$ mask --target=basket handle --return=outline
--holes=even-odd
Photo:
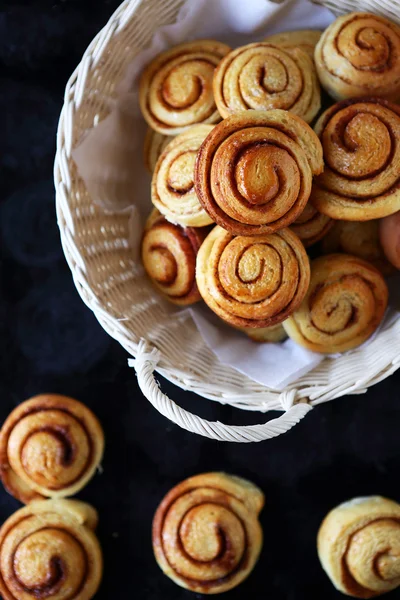
[[[180,407],[161,391],[154,375],[155,370],[161,356],[159,351],[155,347],[151,349],[145,341],[141,340],[138,346],[136,358],[128,361],[129,365],[135,368],[137,375],[139,387],[144,395],[157,410],[163,415],[185,430],[219,441],[242,442],[258,442],[276,437],[288,431],[302,419],[311,409],[311,405],[304,402],[293,404],[296,396],[296,390],[281,393],[281,403],[286,412],[282,415],[263,424],[240,426],[232,426],[216,421],[208,421]]]

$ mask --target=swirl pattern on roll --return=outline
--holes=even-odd
[[[168,135],[177,135],[193,125],[201,123],[217,123],[221,118],[216,107],[213,94],[212,83],[215,68],[223,57],[230,51],[229,47],[222,43],[211,40],[198,40],[178,45],[160,54],[146,67],[141,76],[139,88],[139,96],[140,106],[144,117],[150,127],[158,132]]]
[[[337,103],[323,113],[314,128],[322,143],[325,165],[324,172],[316,178],[310,200],[319,211],[335,219],[358,221],[364,221],[383,217],[400,210],[400,107],[379,98],[360,98]]]
[[[0,532],[0,592],[3,600],[38,600],[42,599],[55,600],[89,600],[94,597],[100,584],[102,573],[102,556],[99,543],[93,531],[97,524],[97,513],[90,505],[74,500],[47,500],[35,501],[13,514],[2,526]]]
[[[323,254],[328,254],[341,252],[362,258],[374,266],[386,276],[392,274],[394,271],[393,267],[386,258],[379,239],[379,221],[374,220],[372,221],[359,222],[345,221],[334,221],[333,226],[321,242],[321,249]]]
[[[224,118],[247,109],[262,110],[277,109],[288,110],[302,118],[307,122],[311,122],[320,108],[320,89],[313,61],[308,54],[299,48],[288,48],[263,42],[258,42],[237,48],[225,56],[216,69],[213,82],[215,101],[220,113]]]
[[[207,237],[201,247],[197,258],[196,277],[199,290],[204,300],[211,309],[224,320],[234,326],[249,328],[264,328],[280,323],[290,315],[302,301],[308,289],[310,274],[309,260],[303,245],[295,234],[288,229],[284,229],[274,234],[255,238],[247,236],[234,236],[217,226]]]
[[[202,206],[216,223],[232,233],[239,235],[260,235],[269,234],[289,225],[303,212],[311,192],[313,174],[321,173],[323,168],[321,143],[311,129],[303,120],[283,110],[259,111],[250,110],[230,117],[214,127],[201,145],[197,158],[195,174],[195,189]]]
[[[308,291],[301,305],[283,324],[288,335],[299,344],[315,352],[326,353],[342,352],[357,347],[369,338],[381,322],[384,316],[388,301],[388,289],[382,274],[366,261],[353,256],[342,254],[332,254],[315,259],[311,264],[311,279]]]
[[[281,32],[268,36],[264,41],[274,45],[280,46],[284,48],[299,48],[308,54],[313,61],[314,55],[315,47],[323,32],[319,30],[296,30],[292,31]]]
[[[321,84],[332,97],[338,100],[360,96],[377,96],[395,101],[400,98],[400,27],[384,17],[367,13],[351,13],[338,18],[324,31],[315,49],[315,63]]]
[[[170,222],[188,226],[199,227],[211,224],[212,220],[199,202],[194,186],[195,168],[195,163],[199,148],[206,137],[213,129],[213,125],[197,125],[173,139],[166,147],[156,164],[153,174],[151,188],[152,203]]]
[[[319,212],[309,201],[302,213],[290,227],[293,232],[299,237],[305,247],[309,247],[323,238],[329,231],[333,225],[333,220]]]
[[[206,473],[185,480],[172,489],[165,497],[156,512],[153,523],[153,547],[156,559],[163,572],[179,585],[196,592],[206,594],[214,594],[228,591],[243,581],[250,573],[254,567],[262,547],[262,531],[258,519],[258,515],[264,505],[264,495],[254,484],[240,478],[221,473]]]
[[[155,209],[147,221],[142,241],[142,260],[145,270],[155,286],[169,301],[179,305],[187,305],[195,303],[201,298],[196,284],[195,271],[197,253],[209,230],[208,228],[198,228],[184,227],[170,223]]]
[[[4,423],[0,432],[0,475],[4,486],[12,495],[24,503],[46,497],[63,497],[72,495],[82,489],[94,474],[101,460],[104,447],[104,435],[100,424],[94,414],[85,406],[74,399],[53,394],[37,396],[19,405],[9,416]]]
[[[400,505],[393,501],[379,496],[356,498],[340,505],[331,511],[324,520],[318,534],[318,554],[323,567],[337,589],[350,596],[367,599],[375,597],[393,590],[400,586]]]

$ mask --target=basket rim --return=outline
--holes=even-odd
[[[63,252],[72,274],[74,283],[82,300],[93,313],[101,325],[110,336],[121,344],[124,349],[132,356],[137,356],[140,340],[135,341],[130,338],[130,333],[123,323],[118,321],[99,300],[87,276],[87,265],[74,242],[74,226],[69,205],[69,196],[72,184],[68,167],[72,149],[72,137],[74,108],[78,107],[85,90],[85,75],[90,67],[90,59],[96,51],[96,57],[104,57],[108,38],[118,34],[132,18],[136,10],[145,0],[124,0],[112,15],[106,24],[92,40],[66,84],[64,99],[57,130],[57,138],[54,168],[54,180],[56,192],[56,210]],[[182,389],[194,392],[205,398],[239,408],[264,412],[271,410],[284,410],[279,401],[281,392],[258,384],[259,391],[253,391],[259,402],[256,406],[249,407],[245,398],[239,398],[238,394],[211,391],[189,382],[190,376],[185,380],[178,371],[164,362],[161,354],[160,362],[155,367],[156,371],[166,379]],[[357,394],[365,392],[370,386],[387,377],[400,367],[400,315],[396,323],[399,329],[398,343],[393,345],[393,355],[369,382],[367,377],[356,382],[349,388],[343,390],[339,387],[333,392],[315,394],[313,398],[308,392],[309,386],[304,388],[298,385],[302,378],[287,387],[287,390],[296,392],[298,400],[309,398],[310,404],[315,405],[348,394]],[[272,405],[263,402],[263,396],[274,399]],[[325,364],[333,359],[326,356],[320,365]],[[315,368],[308,373],[308,377],[316,371]],[[250,382],[254,383],[251,379],[243,375]],[[345,7],[347,0],[342,0]]]

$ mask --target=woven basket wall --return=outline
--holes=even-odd
[[[66,87],[64,104],[59,123],[55,175],[57,213],[63,248],[79,294],[107,332],[121,344],[135,359],[134,364],[142,391],[161,413],[188,430],[219,440],[247,442],[263,440],[287,431],[315,405],[348,394],[362,393],[369,387],[393,373],[400,365],[400,319],[394,320],[379,332],[371,343],[355,352],[335,359],[325,359],[318,367],[291,385],[282,393],[267,389],[219,362],[206,345],[187,312],[180,312],[157,295],[147,279],[140,264],[134,262],[129,242],[128,216],[124,214],[106,214],[93,204],[71,158],[71,151],[84,133],[108,115],[108,103],[104,100],[112,95],[128,64],[150,42],[155,31],[162,25],[174,22],[184,0],[125,0],[90,45]],[[182,409],[162,393],[154,378],[154,369],[178,386],[207,398],[243,409],[260,411],[281,410],[283,415],[260,425],[239,427],[206,421]],[[353,10],[366,10],[400,21],[400,0],[319,0],[336,14]]]

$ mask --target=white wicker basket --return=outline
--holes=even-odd
[[[370,386],[387,377],[400,367],[400,319],[394,319],[383,328],[371,343],[351,354],[324,361],[281,393],[265,388],[219,362],[206,345],[187,311],[179,313],[156,294],[146,278],[140,265],[134,263],[129,243],[128,215],[124,214],[105,214],[93,204],[71,158],[71,150],[85,131],[94,126],[107,115],[109,110],[104,98],[112,94],[127,65],[137,53],[149,44],[154,33],[161,25],[174,22],[184,0],[125,0],[92,42],[66,86],[65,101],[58,128],[55,176],[57,213],[63,248],[77,288],[83,300],[94,313],[105,330],[133,356],[140,387],[147,398],[162,414],[187,430],[221,441],[250,442],[272,438],[291,429],[313,406],[344,395],[363,393]],[[271,410],[285,411],[280,417],[259,425],[245,426],[228,426],[219,422],[209,422],[179,407],[160,390],[154,376],[155,370],[182,389],[193,391],[203,397],[239,408],[264,412]],[[337,13],[352,10],[372,11],[399,20],[400,16],[400,0],[317,0]]]

